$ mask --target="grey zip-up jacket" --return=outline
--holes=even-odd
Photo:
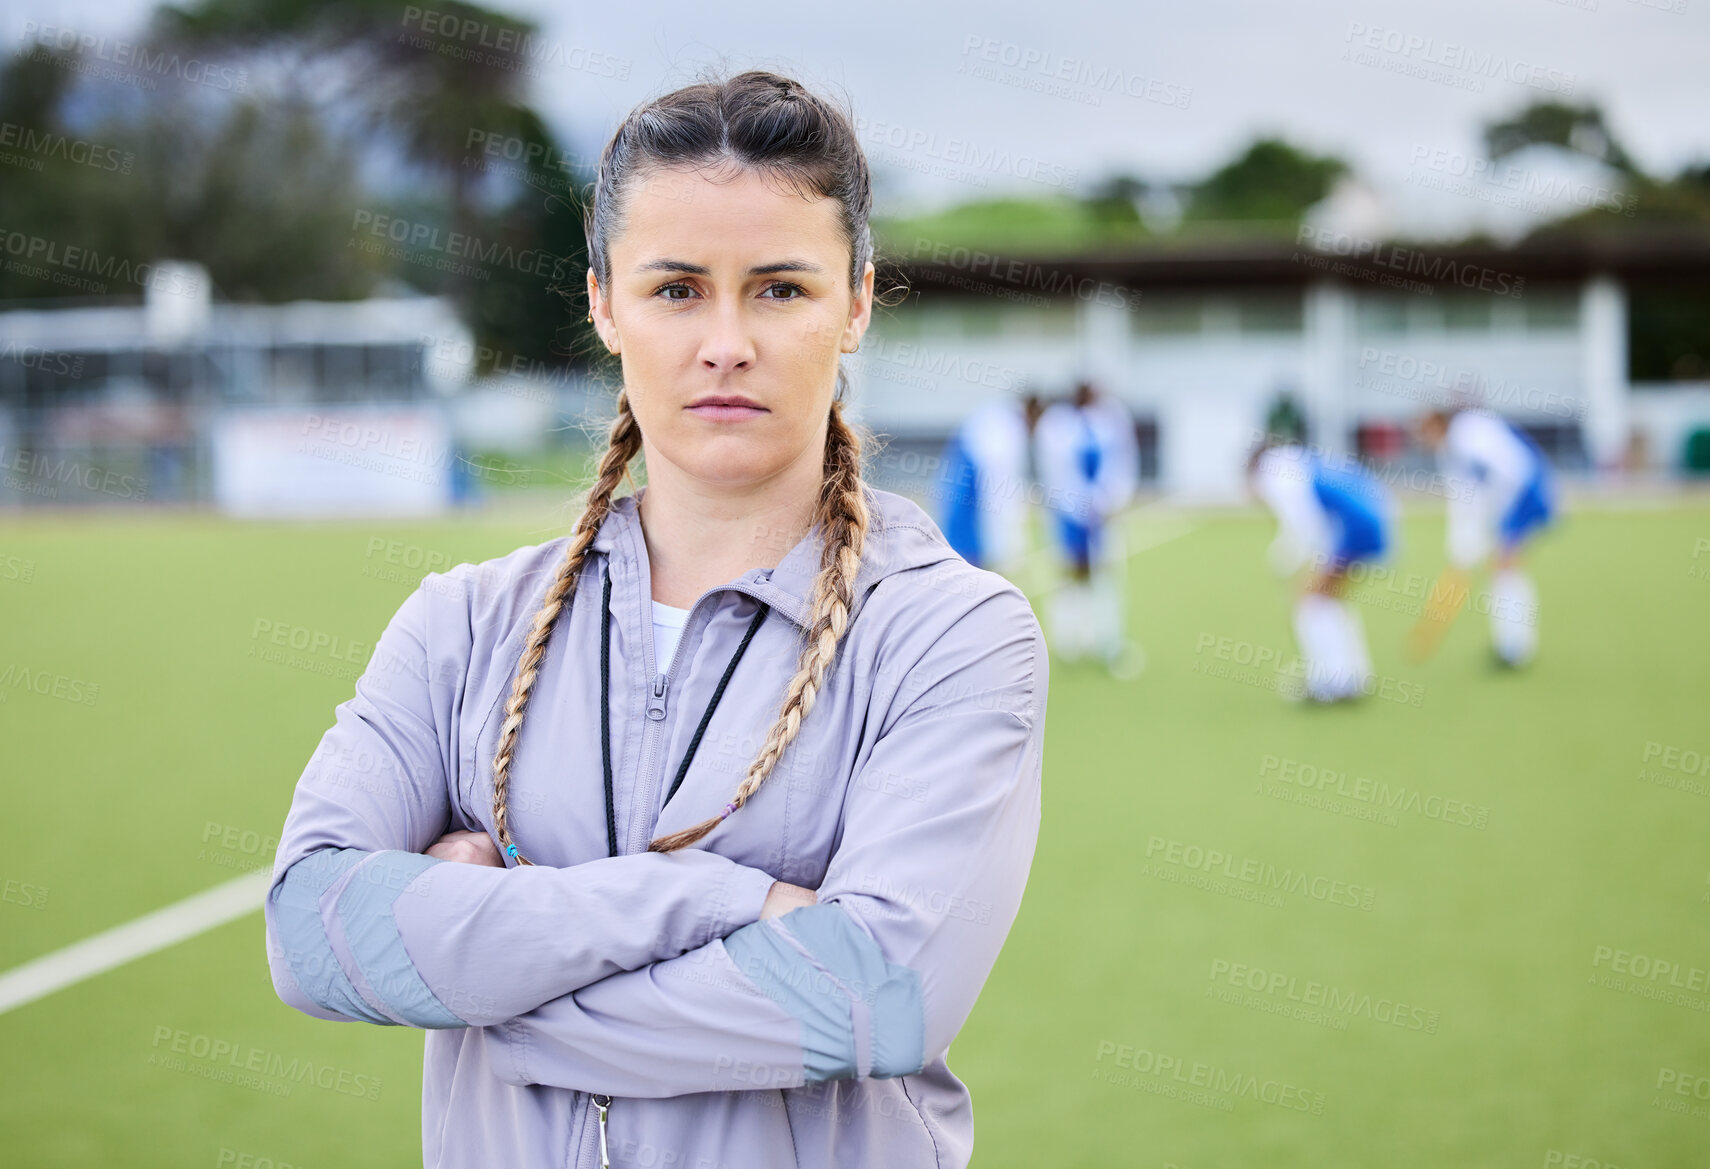
[[[648,854],[649,840],[719,814],[774,720],[799,653],[819,557],[818,528],[792,546],[774,569],[755,569],[696,599],[672,662],[654,661],[647,553],[632,495],[614,502],[547,648],[511,766],[512,837],[534,865],[499,868],[437,860],[422,853],[448,830],[492,830],[492,758],[522,646],[568,536],[427,576],[397,611],[296,785],[264,906],[269,965],[281,1000],[316,1018],[425,1028],[421,1140],[427,1169],[589,1169],[599,1163],[600,1128],[590,1095],[611,1096],[606,1135],[613,1167],[966,1166],[973,1146],[971,1096],[945,1062],[1018,912],[1037,837],[1048,667],[1045,643],[1026,597],[999,575],[967,565],[915,503],[869,488],[872,515],[852,622],[808,718],[760,792],[692,849]],[[610,577],[610,719],[617,857],[608,856],[600,709],[601,598]],[[718,682],[762,603],[770,607],[716,707],[678,791],[665,799]],[[774,879],[818,889],[819,904],[758,920]]]

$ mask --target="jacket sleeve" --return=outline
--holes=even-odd
[[[1040,816],[1041,757],[1048,666],[1039,625],[1022,594],[1010,587],[983,600],[939,637],[918,663],[904,663],[909,679],[866,759],[847,783],[842,834],[814,905],[744,927],[687,955],[610,977],[483,1031],[494,1073],[511,1084],[542,1084],[635,1097],[798,1086],[815,1081],[909,1075],[944,1053],[971,1011],[1018,911],[1035,847]]]
[[[458,721],[472,645],[467,566],[429,575],[397,611],[296,785],[264,904],[268,960],[277,994],[291,1007],[317,1018],[430,1028],[477,1026],[502,1020],[609,975],[690,951],[758,919],[772,877],[711,853],[623,855],[571,867],[522,866],[508,869],[444,861],[422,853],[451,827],[449,761],[459,758]]]

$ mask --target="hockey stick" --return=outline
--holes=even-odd
[[[1409,631],[1406,641],[1407,656],[1414,662],[1424,662],[1434,654],[1469,596],[1468,575],[1464,569],[1451,565],[1443,570],[1427,595],[1421,615]]]

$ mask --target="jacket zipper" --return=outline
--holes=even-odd
[[[699,605],[709,597],[722,592],[736,592],[760,604],[768,603],[747,589],[728,584],[713,587],[702,593],[689,609],[671,661],[665,670],[656,672],[650,685],[646,714],[647,725],[644,731],[640,775],[652,777],[655,781],[648,793],[649,800],[657,801],[659,794],[659,785],[664,779],[662,767],[660,775],[652,775],[660,763],[656,758],[670,695],[670,688],[680,664]],[[657,670],[652,637],[651,600],[650,595],[642,601],[644,633],[648,663]],[[629,843],[632,848],[637,845],[633,828],[642,819],[633,815]]]
[[[602,1094],[592,1094],[590,1100],[598,1111],[599,1141],[599,1169],[611,1169],[608,1152],[607,1127],[607,1114],[612,1098]]]
[[[690,626],[700,605],[708,596],[725,591],[735,591],[761,604],[767,603],[747,590],[729,585],[721,585],[704,591],[690,608],[667,670],[656,673],[649,687],[646,715],[647,724],[643,736],[641,776],[650,775],[655,767],[655,756],[667,707],[670,683],[680,663]],[[590,1103],[598,1111],[599,1169],[610,1169],[606,1120],[613,1099],[607,1095],[595,1093],[589,1095]],[[651,597],[649,593],[642,601],[642,624],[647,664],[656,667],[652,629]],[[657,800],[658,782],[650,790],[649,799]],[[633,847],[635,842],[632,828],[629,843]],[[641,817],[631,816],[632,822],[641,822]]]

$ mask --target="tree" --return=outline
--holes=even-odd
[[[1275,137],[1256,140],[1242,155],[1187,189],[1186,222],[1242,220],[1296,224],[1307,209],[1328,195],[1336,181],[1351,170],[1344,161],[1333,156],[1314,155]]]
[[[1095,221],[1108,226],[1119,232],[1130,232],[1141,227],[1140,202],[1147,193],[1147,183],[1134,176],[1120,173],[1109,176],[1094,186],[1084,200],[1088,212]]]
[[[1490,159],[1498,160],[1534,144],[1548,145],[1583,155],[1630,176],[1642,177],[1640,170],[1609,128],[1600,108],[1594,104],[1576,106],[1547,101],[1533,103],[1511,118],[1486,124],[1484,138]]]
[[[369,258],[347,247],[353,211],[362,201],[354,144],[330,135],[314,111],[291,103],[200,93],[169,85],[147,93],[143,100],[113,101],[100,88],[74,95],[75,60],[41,46],[14,58],[0,74],[0,119],[19,128],[40,167],[0,186],[0,223],[53,245],[100,258],[98,268],[133,274],[159,258],[194,259],[208,268],[220,295],[238,300],[341,299],[367,295],[377,267]],[[0,297],[88,295],[88,289],[10,267],[0,271]],[[140,296],[141,287],[128,283],[105,290],[115,295]]]
[[[434,6],[430,25],[419,6],[376,0],[331,4],[302,0],[203,0],[183,8],[163,7],[156,15],[152,33],[158,42],[234,52],[277,51],[283,41],[314,55],[343,57],[347,77],[361,82],[340,90],[339,99],[364,112],[371,126],[394,135],[409,160],[446,182],[452,231],[475,235],[471,170],[465,163],[471,126],[507,133],[539,122],[522,98],[529,60],[524,49],[538,33],[535,24],[460,0],[444,0]],[[472,290],[473,279],[454,269],[449,285],[465,299]]]
[[[294,67],[267,73],[280,85],[307,93],[298,80],[312,67],[327,84],[315,87],[327,118],[356,116],[365,130],[398,152],[404,167],[427,175],[444,195],[442,206],[411,189],[403,195],[412,218],[515,254],[548,252],[565,263],[536,262],[528,271],[515,264],[414,264],[404,269],[413,284],[457,297],[487,349],[550,363],[578,350],[575,333],[592,334],[552,290],[564,282],[567,262],[585,253],[581,202],[550,129],[526,101],[527,78],[543,50],[535,23],[460,0],[437,2],[431,12],[392,0],[198,0],[158,12],[152,31],[157,42],[258,59],[290,61]],[[516,146],[527,161],[492,180],[479,144],[497,139]],[[480,193],[498,188],[500,195],[490,207],[480,206]]]

